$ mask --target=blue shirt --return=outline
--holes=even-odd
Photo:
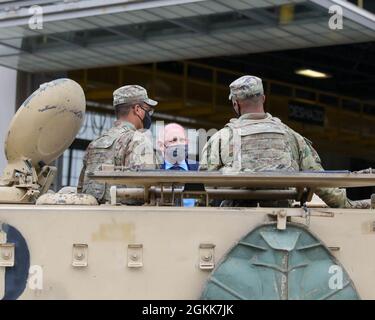
[[[183,199],[183,206],[186,207],[194,207],[196,202],[195,199]],[[178,165],[182,170],[189,171],[188,165],[187,165],[186,161],[184,161],[178,164]],[[165,161],[165,170],[170,170],[170,169],[175,166],[167,161]]]

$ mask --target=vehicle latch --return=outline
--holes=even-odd
[[[210,270],[214,269],[215,265],[214,252],[215,245],[211,243],[201,243],[199,247],[199,265],[200,269],[205,270]]]
[[[128,267],[131,268],[139,268],[143,267],[143,244],[129,244],[128,247],[128,253],[127,251],[128,259]]]
[[[277,229],[281,230],[285,230],[286,229],[287,217],[287,211],[283,209],[277,212]]]
[[[72,266],[75,267],[87,267],[88,265],[88,245],[86,244],[73,244],[72,262]]]
[[[286,209],[282,209],[274,211],[270,214],[268,214],[272,217],[276,218],[277,222],[277,229],[281,230],[285,230],[286,228],[288,217],[301,217],[306,219],[306,226],[308,227],[310,223],[310,219],[311,213],[309,208],[304,207],[300,209],[302,210],[294,211],[289,211]],[[332,217],[332,214],[327,214],[326,216]]]
[[[1,243],[0,246],[0,267],[13,267],[15,263],[15,244],[13,243]]]

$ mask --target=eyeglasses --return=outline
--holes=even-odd
[[[178,143],[185,144],[187,141],[188,140],[184,137],[175,137],[171,140],[166,141],[167,144]]]

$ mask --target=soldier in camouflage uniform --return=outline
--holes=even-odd
[[[158,102],[148,98],[147,92],[143,87],[136,85],[127,85],[118,89],[113,92],[113,104],[117,119],[113,127],[91,142],[86,151],[83,161],[83,166],[79,180],[78,191],[93,195],[100,203],[104,203],[110,200],[109,190],[110,186],[90,179],[86,174],[100,170],[102,164],[121,166],[131,170],[146,169],[157,169],[157,163],[154,152],[150,130],[142,130],[149,129],[151,125],[151,117]]]
[[[233,119],[222,129],[212,136],[203,149],[200,166],[200,170],[226,170],[258,172],[263,171],[286,171],[290,172],[301,171],[323,171],[321,161],[311,142],[284,124],[278,119],[265,112],[263,106],[265,99],[262,82],[260,78],[253,76],[243,76],[230,84],[230,93],[229,98],[232,102],[237,118]],[[347,198],[345,189],[333,188],[320,188],[315,191],[330,207],[355,208],[368,207],[369,201],[352,201]]]

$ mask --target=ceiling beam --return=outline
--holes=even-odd
[[[76,1],[62,4],[60,3],[54,3],[43,5],[43,12],[45,21],[62,21],[72,19],[101,15],[104,13],[109,14],[113,14],[125,12],[130,12],[142,10],[146,10],[173,5],[182,5],[192,3],[199,3],[207,0],[174,0],[132,1],[126,1],[126,5],[123,0],[92,0],[88,1]],[[0,27],[22,26],[27,25],[30,17],[28,8],[22,7],[8,15],[5,12],[3,19],[0,19]],[[36,5],[38,1],[34,1]]]
[[[180,27],[188,31],[191,31],[198,34],[206,34],[208,33],[208,29],[206,25],[206,27],[200,26],[198,24],[188,21],[180,19],[166,19],[166,21],[170,22],[170,23]]]
[[[272,15],[268,14],[263,8],[251,9],[243,10],[239,10],[229,5],[227,0],[215,0],[219,3],[228,9],[233,11],[242,16],[258,23],[264,25],[266,24],[271,25],[278,25],[278,20],[273,19]]]

